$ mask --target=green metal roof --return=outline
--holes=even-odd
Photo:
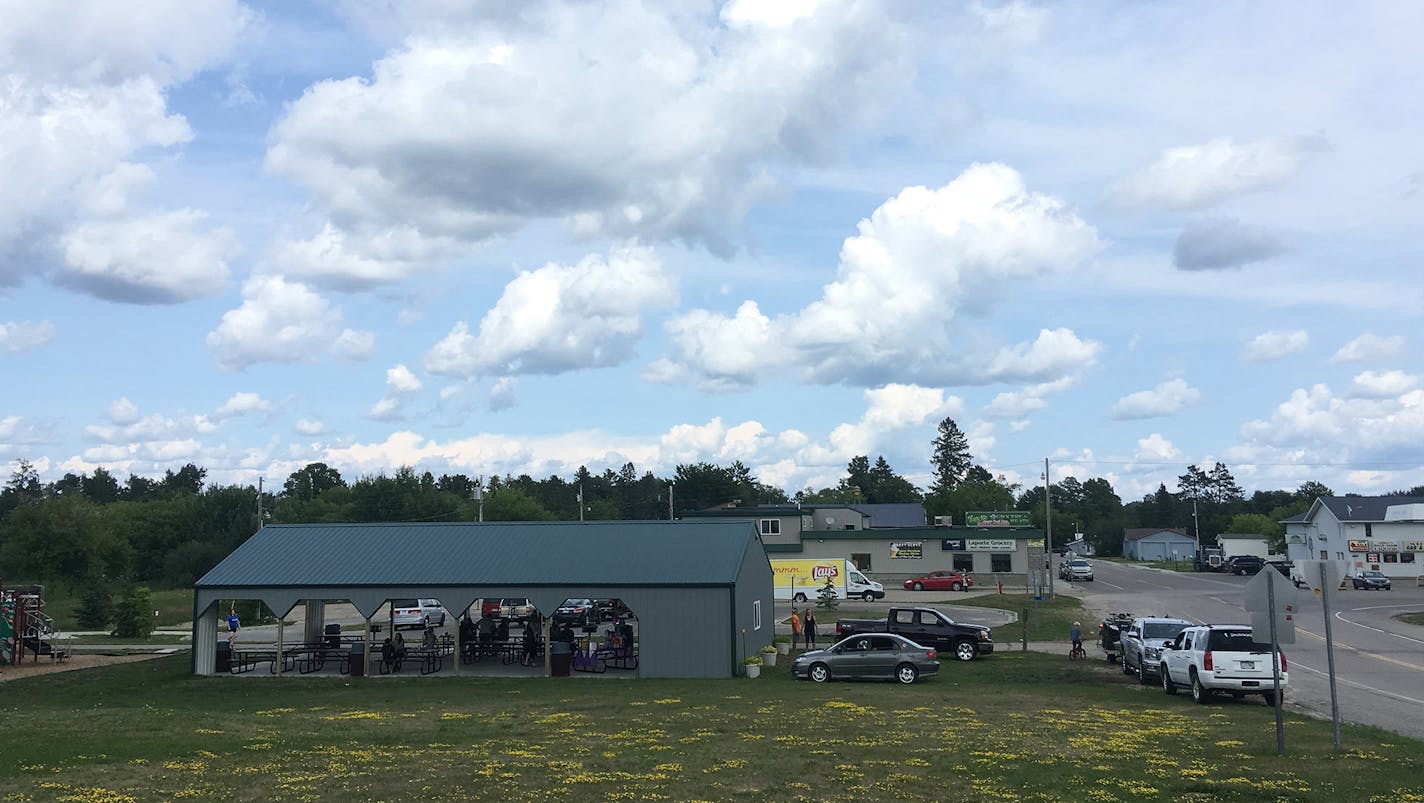
[[[753,523],[717,521],[610,522],[285,524],[265,526],[195,583],[196,588],[319,586],[608,584],[613,585],[722,585],[735,583],[744,554],[760,540]]]

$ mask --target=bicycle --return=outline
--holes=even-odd
[[[1086,659],[1086,652],[1081,643],[1076,643],[1070,648],[1069,656],[1070,660],[1077,660]]]

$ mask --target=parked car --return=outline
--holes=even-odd
[[[1386,590],[1392,590],[1392,585],[1390,579],[1378,570],[1366,570],[1352,577],[1352,584],[1354,589]]]
[[[571,598],[566,600],[555,611],[551,618],[554,624],[567,624],[591,629],[597,627],[598,617],[594,600],[590,598]]]
[[[1071,558],[1060,563],[1059,578],[1070,581],[1094,581],[1093,568],[1091,562],[1082,558]]]
[[[491,616],[496,619],[506,618],[516,622],[527,622],[534,609],[528,598],[486,598],[481,601],[481,614]]]
[[[425,629],[431,627],[442,627],[445,622],[445,611],[437,599],[391,599],[393,629],[399,629],[405,627]]]
[[[1265,565],[1265,559],[1256,555],[1236,555],[1227,559],[1224,570],[1236,575],[1253,575],[1259,572]]]
[[[595,599],[595,607],[599,621],[610,621],[627,616],[632,613],[621,600],[616,598]]]
[[[974,584],[972,578],[959,572],[950,570],[939,570],[905,580],[903,584],[904,589],[919,591],[924,590],[939,590],[966,591]]]
[[[1241,625],[1210,625],[1185,628],[1162,652],[1160,676],[1164,691],[1169,695],[1184,687],[1189,688],[1195,702],[1207,703],[1214,692],[1224,691],[1238,698],[1247,694],[1261,694],[1268,705],[1275,705],[1276,697],[1273,675],[1271,646],[1254,640],[1250,626]],[[1279,652],[1280,688],[1283,694],[1288,684],[1288,667],[1285,653]]]
[[[1129,675],[1136,674],[1141,684],[1145,685],[1159,681],[1160,656],[1163,646],[1173,640],[1184,629],[1193,625],[1190,621],[1180,619],[1160,617],[1143,617],[1134,620],[1119,636],[1123,673]]]
[[[797,656],[793,662],[793,675],[800,679],[808,679],[820,683],[835,679],[893,679],[904,684],[914,683],[919,677],[935,675],[939,670],[936,650],[895,634],[863,634],[847,638],[826,649],[810,651]]]

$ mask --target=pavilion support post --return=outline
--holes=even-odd
[[[372,635],[371,633],[372,619],[369,617],[365,617],[362,637],[364,646],[363,653],[363,661],[365,661],[365,665],[362,669],[362,677],[369,677],[371,664]]]
[[[276,658],[273,669],[275,675],[280,676],[283,668],[284,636],[284,619],[280,615],[278,618],[276,636]]]

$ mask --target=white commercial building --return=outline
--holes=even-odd
[[[1348,575],[1375,568],[1390,577],[1417,581],[1424,573],[1424,496],[1391,496],[1369,497],[1318,497],[1306,513],[1284,520],[1288,556],[1292,561],[1313,560],[1331,560],[1343,562]]]

